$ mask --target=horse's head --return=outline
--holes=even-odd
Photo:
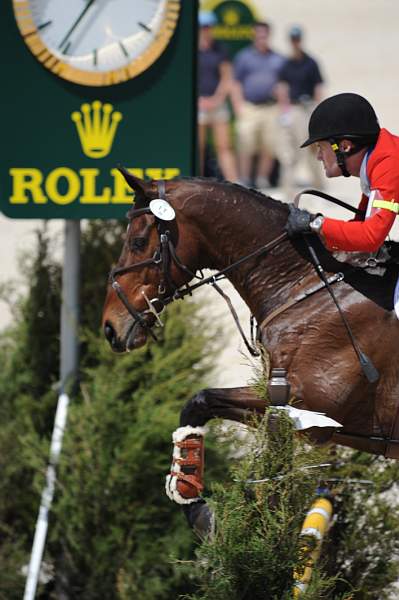
[[[144,181],[135,177],[124,169],[120,169],[128,184],[135,192],[135,205],[128,213],[129,223],[121,255],[116,266],[110,273],[109,284],[103,312],[103,321],[104,333],[114,351],[120,352],[129,351],[144,345],[149,334],[154,337],[152,329],[158,319],[158,315],[166,304],[170,302],[176,290],[192,278],[198,266],[194,263],[198,252],[199,239],[195,232],[191,230],[189,218],[184,213],[176,184],[172,182],[156,181]],[[151,201],[159,198],[164,199],[165,204],[158,203],[158,210]]]

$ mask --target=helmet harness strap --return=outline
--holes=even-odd
[[[339,147],[337,140],[332,137],[329,141],[331,147],[335,154],[338,165],[339,166],[344,177],[350,177],[351,175],[347,169],[345,159],[345,158],[354,152],[346,153],[342,152]]]

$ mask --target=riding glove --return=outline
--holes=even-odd
[[[310,213],[306,210],[297,208],[295,205],[291,204],[290,203],[289,208],[290,213],[286,224],[285,229],[289,236],[290,237],[294,237],[304,233],[311,233],[310,223],[316,218],[316,215]]]

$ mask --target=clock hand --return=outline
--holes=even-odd
[[[67,41],[72,33],[80,22],[93,3],[96,1],[94,0],[89,0],[89,1],[86,6],[68,31],[59,45],[58,48],[61,49]]]
[[[137,22],[138,25],[146,31],[151,33],[152,31],[150,27],[149,27],[145,24],[141,22]]]

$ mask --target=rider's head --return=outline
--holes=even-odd
[[[376,143],[380,130],[378,119],[373,108],[367,100],[358,94],[350,93],[341,93],[326,99],[320,103],[312,113],[309,123],[309,137],[300,147],[305,147],[319,141],[321,157],[325,166],[327,176],[334,176],[342,174],[347,177],[351,175],[347,166],[347,159],[357,154]],[[339,167],[334,170],[331,164],[329,169],[322,151],[328,159],[328,155],[334,159],[334,165]]]

